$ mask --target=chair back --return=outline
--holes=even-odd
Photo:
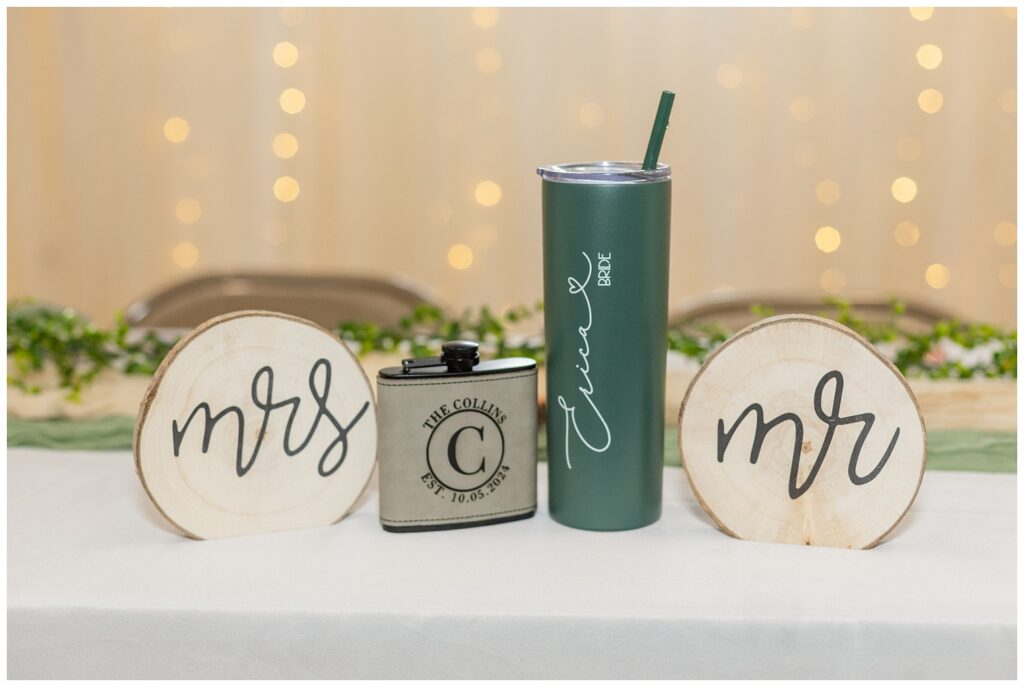
[[[327,328],[332,328],[342,321],[360,321],[386,326],[394,325],[421,303],[435,304],[431,293],[425,288],[404,277],[380,277],[325,274],[229,273],[205,275],[176,284],[132,304],[125,311],[126,320],[133,326],[157,328],[191,328],[213,317],[240,310],[256,309],[281,312],[308,319]]]
[[[720,325],[728,331],[736,331],[766,316],[753,311],[756,305],[775,315],[801,313],[834,317],[840,312],[838,306],[826,304],[820,296],[805,296],[781,293],[772,294],[728,293],[706,296],[692,300],[676,310],[669,318],[670,326],[675,327],[699,326],[703,324]],[[919,332],[933,327],[939,321],[953,318],[951,313],[940,307],[913,300],[900,298],[905,307],[904,313],[897,318],[897,323],[908,332]],[[893,319],[890,299],[878,296],[867,295],[850,299],[850,305],[857,316],[870,323],[883,323]]]

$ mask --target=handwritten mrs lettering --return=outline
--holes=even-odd
[[[582,282],[573,276],[567,279],[570,294],[581,297],[585,312],[585,322],[576,328],[580,339],[580,346],[577,350],[579,357],[579,362],[576,366],[582,380],[577,389],[585,405],[584,410],[591,413],[600,425],[600,436],[587,438],[578,424],[575,405],[570,406],[563,395],[557,395],[557,403],[564,413],[565,423],[565,456],[568,469],[572,469],[570,454],[570,425],[578,438],[587,448],[596,453],[603,453],[610,447],[612,438],[610,430],[601,412],[592,398],[595,390],[589,374],[590,370],[589,358],[590,350],[588,335],[593,323],[592,307],[586,290],[589,284],[593,269],[591,260],[586,252],[581,252],[587,264],[587,273]]]
[[[828,426],[814,463],[803,484],[798,484],[798,475],[803,444],[803,424],[799,416],[787,411],[765,423],[763,407],[757,403],[750,404],[726,432],[723,418],[718,420],[717,460],[724,463],[726,450],[733,436],[746,417],[753,412],[755,416],[756,426],[750,454],[750,464],[756,464],[763,444],[769,431],[782,423],[791,422],[796,430],[789,479],[789,497],[795,500],[801,496],[810,488],[822,465],[837,427],[857,423],[861,424],[860,432],[852,450],[848,466],[848,477],[854,485],[864,485],[875,479],[889,460],[900,434],[901,428],[897,427],[886,450],[874,468],[862,477],[858,472],[858,464],[864,443],[875,421],[875,415],[870,412],[842,417],[840,411],[844,381],[842,374],[838,371],[831,371],[822,376],[814,392],[814,408],[816,416]],[[831,411],[825,412],[822,402],[826,386],[830,381],[834,382]]]
[[[323,420],[330,428],[334,436],[320,457],[317,468],[321,477],[328,477],[338,470],[344,462],[348,451],[348,435],[369,409],[369,402],[365,402],[346,425],[339,421],[327,406],[331,383],[331,366],[327,359],[318,359],[312,367],[307,381],[317,412],[305,437],[295,447],[291,443],[291,436],[300,401],[298,396],[274,402],[274,372],[270,366],[261,367],[253,377],[251,388],[251,400],[262,413],[261,425],[252,451],[247,458],[244,454],[245,415],[240,407],[231,405],[214,415],[208,402],[199,403],[180,427],[177,421],[172,421],[173,455],[178,458],[183,439],[190,425],[197,415],[203,414],[203,430],[202,453],[208,452],[215,426],[225,417],[232,416],[236,419],[236,474],[243,477],[254,465],[261,449],[271,413],[280,408],[291,407],[283,438],[283,450],[289,458],[300,453],[309,445]]]

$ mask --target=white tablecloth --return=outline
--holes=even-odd
[[[130,454],[11,449],[8,453],[8,671],[12,678],[49,677],[778,677],[1014,677],[1016,673],[1016,476],[929,471],[910,515],[884,544],[871,551],[850,551],[736,541],[716,530],[694,501],[680,468],[666,469],[664,517],[655,526],[626,533],[592,533],[561,527],[541,510],[534,519],[497,526],[435,533],[389,534],[379,528],[375,486],[352,515],[333,527],[204,543],[184,539],[166,528],[138,485]],[[546,472],[541,465],[541,497],[545,498]]]

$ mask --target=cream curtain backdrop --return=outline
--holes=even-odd
[[[8,293],[81,308],[103,323],[135,299],[167,284],[210,271],[248,269],[406,274],[430,286],[450,306],[533,302],[542,292],[539,165],[559,161],[641,158],[660,89],[679,94],[662,158],[674,166],[671,301],[675,306],[702,294],[732,290],[901,294],[946,306],[961,317],[1015,323],[1016,156],[1016,14],[1004,9],[497,9],[9,9]],[[274,153],[273,141],[280,132],[294,135],[299,151],[287,160]],[[294,115],[282,109],[282,91],[299,88],[306,104]],[[283,105],[297,110],[302,98],[292,92]]]

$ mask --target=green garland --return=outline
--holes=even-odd
[[[83,388],[105,369],[132,375],[152,375],[176,341],[163,339],[152,331],[132,331],[119,313],[112,329],[99,328],[74,310],[41,306],[29,299],[9,303],[7,321],[9,375],[8,384],[29,393],[39,393],[41,387],[31,380],[50,365],[57,372],[60,388],[68,389],[68,398],[78,399]],[[829,313],[819,313],[846,325],[886,351],[904,375],[937,378],[1013,378],[1017,376],[1016,333],[989,325],[942,321],[927,333],[909,333],[898,324],[905,310],[899,301],[893,301],[887,322],[865,322],[847,302],[828,299]],[[475,312],[466,310],[460,317],[450,317],[434,306],[420,305],[394,328],[367,323],[340,323],[335,332],[362,355],[372,352],[400,353],[407,356],[436,355],[441,342],[464,337],[482,342],[491,357],[524,356],[544,363],[543,337],[518,335],[509,329],[538,316],[544,308],[539,304],[510,308],[496,316],[486,305]],[[668,349],[700,363],[731,334],[715,324],[673,328],[668,333]],[[771,310],[756,306],[751,311],[758,316],[771,316]]]
[[[29,393],[39,393],[40,387],[29,382],[33,374],[42,372],[49,362],[56,371],[60,387],[68,390],[69,399],[77,400],[83,388],[103,371],[109,369],[135,375],[152,375],[176,341],[163,341],[155,332],[147,331],[132,339],[128,324],[118,312],[114,329],[105,330],[96,326],[74,310],[37,305],[30,299],[9,303],[7,317],[8,384]]]
[[[466,309],[460,317],[448,317],[437,307],[425,304],[418,305],[411,314],[401,319],[397,327],[383,327],[370,323],[357,323],[343,322],[335,328],[341,340],[354,344],[360,355],[372,352],[401,353],[410,357],[437,356],[442,342],[457,339],[472,339],[485,345],[493,357],[530,357],[543,364],[545,351],[542,337],[514,336],[508,329],[543,312],[543,305],[539,301],[533,306],[510,307],[497,317],[487,306],[482,306],[476,314]]]

